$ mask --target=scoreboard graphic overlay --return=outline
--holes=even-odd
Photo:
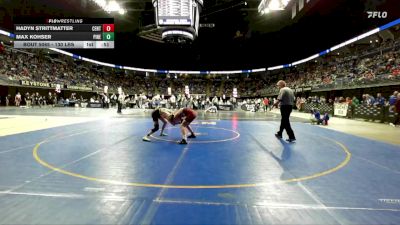
[[[72,49],[114,49],[114,18],[97,18],[65,19],[49,19],[27,18],[16,18],[14,26],[14,31],[15,35],[14,48],[49,48]]]

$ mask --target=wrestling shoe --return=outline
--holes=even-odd
[[[294,137],[293,139],[289,138],[290,139],[286,139],[286,141],[291,142],[289,143],[296,141],[296,139]]]
[[[179,142],[177,143],[181,144],[187,144],[187,141],[184,139],[183,139]]]
[[[144,141],[150,142],[151,141],[149,137],[147,136],[145,136],[141,139]]]
[[[188,138],[195,138],[197,137],[193,134],[192,133],[189,137],[188,135]]]

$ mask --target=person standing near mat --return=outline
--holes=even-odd
[[[151,113],[154,125],[154,128],[149,131],[149,133],[145,136],[144,136],[142,140],[145,141],[150,141],[150,138],[149,138],[151,135],[159,130],[159,124],[158,120],[161,120],[163,123],[161,130],[160,136],[166,136],[168,135],[164,134],[164,130],[167,124],[167,122],[170,122],[172,125],[174,115],[172,111],[168,109],[164,108],[157,108]]]
[[[275,134],[276,137],[281,139],[282,137],[283,130],[287,130],[286,131],[289,137],[287,140],[289,142],[294,142],[296,139],[293,131],[290,124],[289,118],[293,108],[294,100],[294,95],[293,90],[292,90],[288,87],[286,87],[286,82],[282,80],[279,80],[277,84],[277,85],[280,89],[278,97],[276,103],[272,106],[277,107],[280,103],[281,121],[280,127],[279,131]]]
[[[196,137],[193,131],[190,126],[190,124],[197,116],[197,112],[192,109],[188,108],[182,108],[174,112],[174,115],[172,120],[172,124],[175,125],[180,123],[181,132],[182,136],[182,140],[178,143],[181,144],[187,144],[187,138],[196,138]],[[192,135],[188,136],[187,135],[187,129],[191,134]]]

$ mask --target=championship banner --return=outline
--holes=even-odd
[[[334,115],[341,116],[347,116],[348,106],[348,104],[346,103],[335,103],[334,106]]]

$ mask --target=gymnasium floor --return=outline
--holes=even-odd
[[[168,126],[167,137],[154,136],[151,142],[143,142],[141,138],[153,124],[149,113],[138,110],[127,110],[121,115],[116,115],[115,110],[54,108],[32,109],[0,108],[0,224],[209,224],[400,224],[400,145],[369,139],[307,123],[306,119],[291,117],[297,140],[294,144],[276,139],[274,134],[279,126],[280,117],[277,113],[221,112],[217,114],[205,114],[201,112],[193,127],[198,136],[186,145],[178,145],[179,128]],[[399,128],[388,127],[387,134],[399,137]],[[348,129],[352,129],[350,120]]]

